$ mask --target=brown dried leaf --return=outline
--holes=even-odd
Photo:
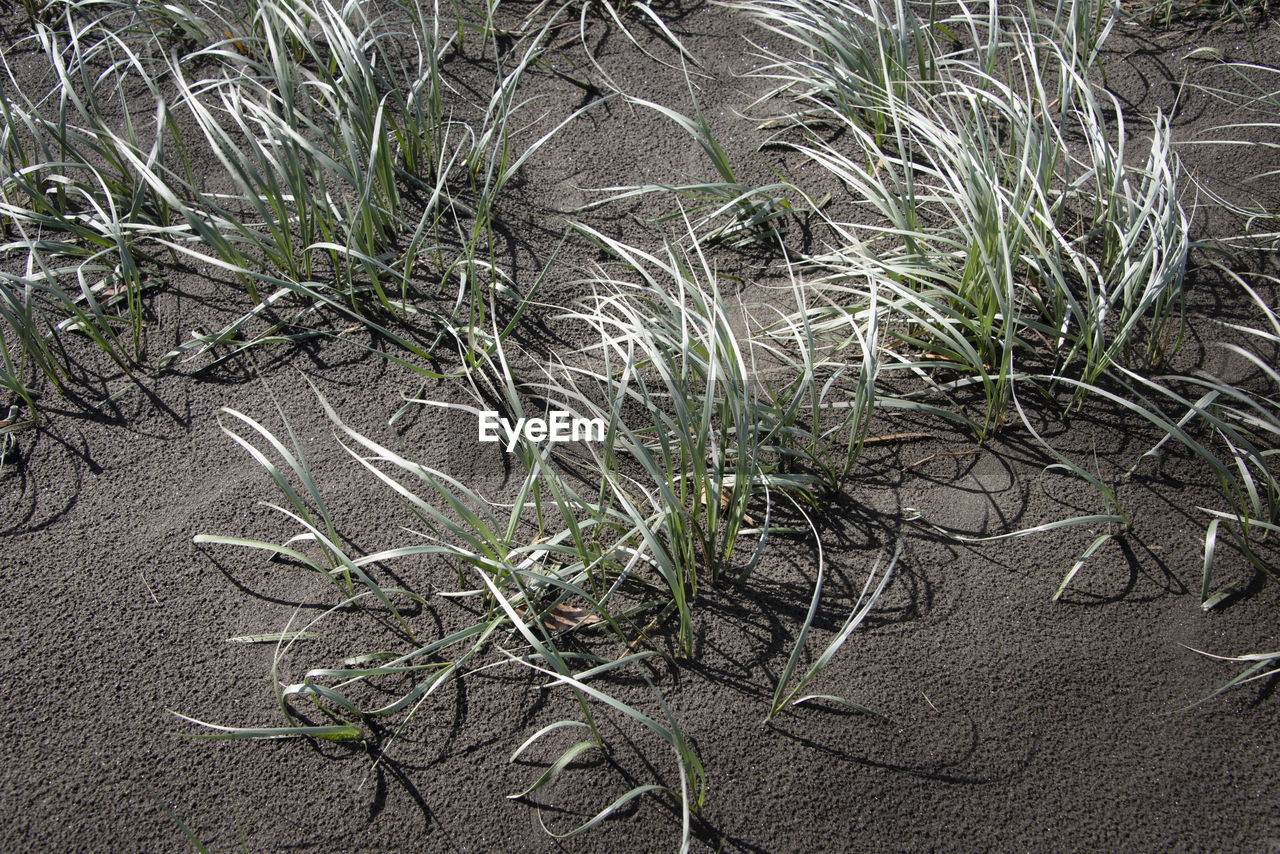
[[[603,618],[590,609],[577,607],[562,602],[543,615],[542,624],[547,631],[553,634],[561,634],[583,626],[593,625],[603,622]],[[517,614],[523,618],[527,615],[523,609],[517,609]]]

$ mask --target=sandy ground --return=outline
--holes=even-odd
[[[389,428],[387,421],[421,382],[384,358],[368,333],[353,332],[292,347],[267,347],[157,376],[144,369],[134,387],[86,349],[77,399],[47,395],[40,429],[24,433],[0,488],[0,542],[10,583],[0,615],[3,673],[0,849],[18,851],[170,851],[188,847],[175,816],[213,851],[665,851],[679,847],[679,813],[670,797],[643,796],[587,834],[559,843],[538,826],[566,830],[636,784],[679,785],[672,751],[630,720],[600,713],[610,756],[589,758],[531,800],[510,800],[567,741],[509,763],[513,750],[538,728],[575,712],[570,697],[521,668],[495,668],[442,689],[414,712],[357,746],[307,742],[202,742],[171,711],[230,725],[282,725],[272,686],[272,647],[227,643],[234,636],[274,631],[333,605],[332,586],[256,552],[192,544],[197,533],[284,540],[296,531],[259,502],[278,500],[266,472],[219,429],[218,408],[232,407],[278,431],[287,417],[355,553],[403,544],[405,514],[341,449],[304,375],[355,428],[492,496],[507,494],[514,476],[499,450],[474,444],[474,426],[459,413],[417,409]],[[693,659],[648,671],[707,769],[707,801],[692,830],[697,851],[959,850],[1280,851],[1280,715],[1272,679],[1182,712],[1236,672],[1186,648],[1229,654],[1276,648],[1277,589],[1250,574],[1241,555],[1224,550],[1218,571],[1248,588],[1229,608],[1203,614],[1198,601],[1207,482],[1176,452],[1121,487],[1137,525],[1094,556],[1059,603],[1049,597],[1095,533],[1081,528],[973,547],[907,523],[910,507],[946,526],[980,536],[1101,509],[1086,486],[1043,469],[1052,462],[1023,431],[1007,430],[984,442],[907,418],[883,418],[873,433],[925,431],[931,438],[874,444],[819,523],[830,575],[814,638],[826,638],[841,625],[877,553],[900,539],[904,554],[886,596],[813,687],[872,706],[879,718],[805,706],[760,723],[813,591],[814,543],[780,536],[747,585],[700,588]],[[501,210],[499,262],[528,283],[560,239],[559,215],[595,197],[582,188],[710,174],[696,145],[653,112],[612,103],[595,108],[534,159]],[[1107,79],[1132,125],[1163,109],[1184,141],[1229,118],[1221,105],[1179,84],[1204,69],[1186,53],[1208,43],[1239,59],[1279,57],[1274,23],[1246,28],[1121,31],[1107,47]],[[694,78],[700,104],[748,170],[767,176],[759,146],[762,82],[740,78],[755,62],[745,38],[768,39],[729,11],[694,4],[663,6],[663,17],[707,70]],[[243,307],[243,295],[199,269],[181,269],[153,300],[148,331],[151,362],[199,324],[212,329]],[[1045,425],[1062,451],[1096,460],[1112,478],[1155,440],[1137,420],[1093,403],[1067,421]],[[601,65],[633,95],[690,110],[686,80],[602,26],[591,41]],[[403,641],[374,614],[342,613],[284,661],[282,678]],[[1245,192],[1242,177],[1275,165],[1218,148],[1186,145],[1187,172],[1219,192]],[[535,75],[530,137],[584,104],[584,91],[549,74]],[[1208,276],[1192,276],[1191,311],[1228,317],[1245,309]],[[567,299],[591,249],[569,243],[542,296]],[[408,617],[427,638],[458,624],[457,606],[432,596]],[[403,562],[386,570],[426,595],[450,586],[442,568]],[[485,60],[458,56],[447,67],[461,94],[485,81]],[[776,274],[752,256],[723,260],[746,290]],[[651,689],[640,678],[611,685],[618,696],[658,715]],[[653,231],[611,209],[590,221],[635,240]],[[555,321],[520,334],[531,352],[565,346]],[[675,60],[660,34],[636,21],[635,34],[655,57]],[[1218,216],[1196,212],[1197,237],[1234,227]],[[1188,363],[1213,361],[1207,337],[1192,338]],[[461,400],[447,383],[427,383],[426,396]],[[99,395],[127,388],[112,404]]]

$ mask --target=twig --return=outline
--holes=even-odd
[[[863,445],[901,441],[906,441],[935,438],[939,438],[933,434],[922,432],[906,432],[869,437],[863,440]]]
[[[936,705],[931,701],[925,693],[921,690],[922,695],[926,701],[935,712],[940,713],[940,711]]]
[[[668,606],[653,619],[637,636],[628,646],[623,655],[629,655],[642,640],[647,640],[646,634],[656,628],[670,615],[670,606]]]
[[[978,453],[981,448],[976,447],[961,451],[940,451],[925,457],[908,465],[904,470],[910,470],[926,463],[940,457],[957,457],[966,456]]]
[[[155,604],[159,605],[160,604],[153,590],[147,581],[142,571],[139,571],[139,575]]]

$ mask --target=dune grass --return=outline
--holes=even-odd
[[[844,222],[821,213],[841,244],[836,251],[810,260],[855,313],[870,303],[869,287],[852,283],[873,281],[881,312],[905,322],[885,324],[899,354],[899,370],[954,366],[981,384],[987,403],[982,432],[1004,421],[1017,362],[1051,362],[1056,373],[1073,371],[1094,380],[1119,358],[1154,365],[1176,341],[1179,298],[1187,251],[1186,218],[1178,203],[1178,166],[1172,158],[1166,119],[1156,117],[1146,163],[1125,163],[1123,118],[1110,128],[1105,117],[1117,105],[1100,101],[1076,52],[1059,45],[1069,34],[1040,35],[1025,18],[979,20],[966,13],[931,26],[945,32],[964,31],[975,46],[926,61],[923,35],[931,25],[915,19],[898,25],[919,48],[914,74],[889,82],[856,69],[898,67],[907,53],[897,39],[893,56],[863,48],[857,62],[846,56],[798,63],[778,56],[767,71],[797,103],[791,120],[813,130],[792,146],[862,200],[857,220]],[[812,20],[779,19],[772,4],[747,5],[767,26],[818,41],[807,29],[829,23],[814,10]],[[1074,130],[1091,143],[1087,161],[1065,156],[1067,133]],[[842,131],[838,143],[827,142],[822,131],[833,125]],[[857,80],[858,98],[844,93]]]
[[[649,783],[626,790],[601,811],[560,836],[585,831],[642,794],[672,797],[681,808],[687,845],[690,817],[703,803],[707,774],[658,693],[658,717],[619,698],[606,682],[613,671],[629,671],[656,654],[674,662],[693,657],[700,589],[712,583],[749,584],[772,530],[772,505],[784,497],[802,514],[815,508],[824,481],[804,464],[834,440],[812,434],[806,407],[822,404],[812,355],[787,362],[770,358],[775,346],[758,347],[718,288],[715,274],[694,239],[690,251],[671,243],[656,256],[578,226],[613,257],[587,281],[593,294],[566,311],[564,319],[593,333],[578,352],[543,362],[513,348],[493,329],[494,348],[465,379],[475,404],[434,399],[420,404],[475,414],[495,400],[510,421],[558,409],[606,424],[603,440],[565,449],[521,436],[504,437],[516,475],[513,496],[498,504],[445,473],[419,464],[348,427],[317,390],[321,405],[361,469],[390,492],[413,519],[417,543],[350,558],[336,546],[342,539],[301,456],[251,418],[228,411],[228,418],[248,426],[255,441],[226,429],[267,471],[292,508],[275,508],[300,525],[299,535],[281,546],[242,537],[200,535],[197,543],[264,549],[345,582],[343,605],[374,597],[393,615],[390,598],[405,591],[381,589],[371,577],[374,565],[410,558],[443,560],[455,567],[457,588],[446,593],[449,602],[479,601],[485,618],[466,629],[367,666],[312,669],[304,682],[281,687],[280,704],[301,735],[353,738],[367,719],[411,715],[444,681],[496,666],[518,664],[545,675],[572,692],[582,716],[553,722],[529,738],[514,757],[555,731],[584,728],[591,738],[573,743],[516,797],[531,796],[587,753],[609,749],[594,720],[599,713],[620,714],[646,728],[674,750],[681,784]],[[889,581],[892,561],[821,656],[785,691],[803,655],[812,612],[766,714],[772,718],[812,680],[859,626]],[[369,709],[355,699],[366,682],[435,664],[401,699]],[[277,738],[288,728],[215,726],[216,737]],[[300,717],[293,703],[304,696],[318,701],[331,721],[322,725]],[[753,376],[755,364],[768,358],[778,392],[766,393]],[[280,635],[280,656],[326,616]],[[321,550],[328,564],[309,556],[298,544]],[[566,647],[560,635],[570,632],[580,643]],[[858,419],[852,411],[836,423]]]
[[[69,377],[68,332],[85,333],[127,372],[145,361],[143,291],[164,283],[151,269],[178,260],[218,270],[241,283],[251,308],[214,335],[202,333],[157,360],[162,369],[222,346],[243,347],[254,321],[297,297],[296,321],[319,306],[384,334],[416,356],[430,358],[429,349],[389,330],[397,317],[427,317],[450,339],[476,343],[469,330],[486,328],[487,289],[515,292],[494,263],[490,246],[501,195],[513,177],[572,117],[517,151],[511,149],[511,123],[528,105],[515,94],[526,71],[541,58],[560,12],[520,39],[498,62],[492,98],[475,126],[447,116],[441,61],[460,46],[464,25],[445,27],[438,4],[225,3],[220,0],[135,7],[100,0],[46,4],[33,22],[32,41],[54,69],[50,91],[30,92],[10,68],[0,92],[0,148],[9,170],[0,188],[0,215],[14,239],[3,246],[3,256],[25,266],[25,273],[6,272],[0,286],[6,358],[1,383],[34,405],[38,377],[61,388]],[[215,160],[215,174],[192,174],[195,157]],[[456,284],[460,298],[445,303],[433,293]]]
[[[1213,30],[1230,23],[1248,25],[1265,17],[1272,8],[1270,0],[1148,0],[1134,5],[1126,14],[1145,20],[1154,26],[1168,27],[1177,24],[1189,23],[1208,26]]]
[[[628,788],[561,838],[587,831],[642,796],[670,798],[681,812],[683,848],[708,790],[708,771],[659,691],[637,698],[627,685],[657,657],[677,666],[695,654],[700,588],[751,583],[773,535],[813,536],[818,562],[812,598],[761,717],[814,701],[867,712],[861,699],[805,693],[889,589],[903,547],[875,564],[848,615],[815,658],[809,650],[825,572],[819,510],[855,474],[873,419],[903,411],[960,425],[979,442],[1021,426],[1063,470],[1096,487],[1101,512],[995,533],[988,541],[1097,524],[1104,527],[1052,593],[1060,598],[1094,553],[1132,524],[1114,483],[1046,441],[1032,423],[1097,401],[1139,417],[1163,436],[1128,472],[1175,444],[1218,485],[1221,503],[1205,511],[1201,604],[1213,608],[1236,589],[1217,569],[1218,539],[1227,536],[1259,572],[1274,574],[1255,545],[1280,527],[1278,374],[1265,355],[1280,344],[1280,321],[1261,291],[1280,282],[1223,270],[1224,279],[1251,301],[1259,323],[1224,328],[1244,342],[1224,345],[1259,378],[1249,388],[1169,368],[1188,323],[1183,291],[1192,253],[1183,176],[1164,114],[1141,123],[1142,153],[1135,161],[1124,110],[1097,82],[1099,50],[1117,21],[1118,7],[1098,0],[1042,8],[894,3],[857,7],[825,0],[747,0],[731,3],[785,43],[758,72],[777,86],[756,108],[770,112],[771,148],[815,168],[814,187],[780,180],[756,187],[714,134],[694,91],[696,61],[649,5],[539,4],[509,31],[495,24],[498,11],[408,3],[117,3],[83,0],[31,6],[32,41],[54,69],[50,93],[27,93],[11,68],[0,86],[0,212],[7,234],[0,277],[0,383],[35,412],[41,377],[58,387],[72,380],[71,335],[87,336],[127,373],[145,360],[145,299],[165,258],[213,266],[241,284],[248,307],[239,319],[163,354],[161,366],[253,345],[253,325],[294,299],[367,327],[398,348],[388,359],[453,384],[439,399],[410,402],[475,415],[496,404],[511,421],[558,410],[606,424],[604,440],[563,448],[509,436],[513,489],[500,502],[351,428],[317,389],[318,402],[360,476],[384,487],[412,521],[412,540],[365,555],[352,554],[286,418],[284,435],[230,407],[219,415],[223,432],[263,467],[284,502],[267,505],[297,527],[287,542],[201,533],[196,543],[258,550],[333,581],[338,601],[303,625],[250,639],[276,643],[276,668],[318,629],[353,609],[390,617],[403,648],[358,652],[275,685],[284,726],[239,727],[182,717],[209,738],[366,740],[380,721],[407,727],[447,683],[490,668],[522,669],[571,694],[576,715],[545,725],[514,750],[513,760],[582,730],[515,798],[530,798],[589,754],[610,750],[596,718],[614,715],[672,750],[677,775]],[[617,186],[587,212],[639,196],[672,202],[655,246],[632,245],[585,222],[570,222],[565,240],[600,253],[572,285],[587,296],[567,305],[544,305],[534,294],[558,266],[552,256],[528,289],[498,264],[492,247],[507,191],[521,167],[587,111],[610,101],[664,116],[707,157],[710,178]],[[619,91],[593,100],[518,149],[514,123],[533,112],[524,86],[567,28],[584,43],[589,13],[628,31],[625,14],[655,25],[680,57],[691,104],[663,105]],[[435,601],[379,581],[389,563],[433,568],[452,585],[443,600],[474,606],[466,627],[423,640],[408,607]],[[775,249],[788,284],[757,305],[724,293],[715,253]],[[476,51],[495,46],[492,90],[471,124],[452,117],[440,66],[456,53]],[[511,341],[526,314],[552,315],[590,342],[573,352],[536,355]],[[803,254],[788,241],[797,216],[820,226],[819,248]],[[1275,212],[1249,211],[1251,231],[1231,245],[1274,239]],[[457,352],[463,368],[445,374],[421,367],[440,346]],[[403,318],[434,324],[434,346],[396,331]],[[194,152],[212,154],[218,174],[194,175]],[[1275,656],[1258,656],[1232,686],[1270,666]],[[1270,110],[1276,97],[1265,88],[1249,102]],[[783,506],[801,529],[774,523]],[[903,520],[940,529],[903,507]]]
[[[575,353],[542,357],[513,348],[480,292],[458,337],[475,342],[459,399],[414,401],[474,415],[497,400],[510,421],[559,409],[607,424],[604,440],[568,450],[509,436],[515,493],[501,504],[350,429],[321,396],[321,405],[364,473],[389,489],[416,521],[418,543],[348,558],[300,459],[249,417],[235,413],[307,487],[300,493],[267,453],[238,436],[289,499],[301,540],[318,546],[327,564],[289,546],[205,535],[200,541],[275,550],[345,583],[343,603],[403,594],[379,588],[364,568],[404,558],[446,559],[457,571],[452,600],[479,600],[487,617],[456,633],[382,658],[352,657],[344,668],[318,668],[279,694],[298,734],[352,737],[374,716],[411,716],[443,682],[489,667],[522,666],[571,691],[581,715],[550,723],[527,738],[511,759],[572,729],[590,734],[564,749],[515,798],[532,796],[592,752],[608,750],[594,717],[620,713],[673,749],[681,784],[638,784],[562,836],[587,831],[641,795],[663,795],[679,803],[687,847],[690,818],[703,804],[707,772],[658,693],[656,716],[610,693],[609,679],[657,654],[676,662],[693,654],[700,586],[749,583],[766,550],[779,500],[807,521],[819,555],[810,608],[772,690],[764,718],[809,701],[869,712],[859,699],[804,692],[877,606],[902,552],[873,568],[848,617],[815,658],[806,649],[823,588],[823,554],[815,510],[853,474],[873,415],[901,410],[959,423],[981,441],[1016,422],[1066,471],[1094,485],[1103,500],[1101,513],[1048,521],[978,539],[995,541],[1086,525],[1105,527],[1057,584],[1058,599],[1096,552],[1132,524],[1114,485],[1043,438],[1030,418],[1099,401],[1141,417],[1165,437],[1130,470],[1171,442],[1181,445],[1219,484],[1224,504],[1207,509],[1201,602],[1211,608],[1230,594],[1215,574],[1216,540],[1226,533],[1261,572],[1271,573],[1251,544],[1277,527],[1276,437],[1280,429],[1271,394],[1231,386],[1210,376],[1163,373],[1186,328],[1183,289],[1192,245],[1169,121],[1158,113],[1145,128],[1145,154],[1134,161],[1120,104],[1092,82],[1099,49],[1118,17],[1110,3],[1065,4],[1037,14],[960,5],[942,19],[904,2],[862,11],[823,2],[756,1],[732,4],[790,43],[759,72],[774,80],[776,142],[846,190],[852,201],[830,210],[808,186],[743,184],[693,97],[691,112],[631,97],[630,105],[660,112],[703,149],[716,175],[710,182],[616,186],[602,205],[639,195],[670,195],[680,231],[652,253],[575,222],[570,239],[587,241],[608,257],[576,284],[591,293],[571,306],[523,305],[587,330],[591,342]],[[560,12],[553,12],[502,77],[481,128],[436,175],[459,168],[467,175],[475,208],[469,245],[476,245],[509,173],[504,117],[518,107],[518,85]],[[721,292],[710,253],[748,242],[783,246],[791,307],[733,305]],[[805,256],[786,249],[786,223],[800,199],[828,233],[827,248]],[[419,669],[427,673],[398,699],[370,709],[357,701],[363,683]],[[1275,313],[1243,276],[1225,272],[1265,318],[1262,327],[1232,327],[1264,349],[1280,342]],[[317,247],[364,262],[381,227],[375,219]],[[390,187],[352,170],[346,186],[390,209]],[[321,705],[330,724],[298,718],[291,702],[306,696]],[[291,728],[219,728],[218,737],[278,737]],[[1259,352],[1232,345],[1268,382],[1278,379]],[[502,277],[477,261],[454,268],[460,278]],[[568,652],[562,632],[588,635],[600,646]],[[905,520],[944,530],[904,508]],[[328,230],[351,221],[335,208]],[[240,196],[267,196],[246,183]]]
[[[1196,90],[1227,105],[1240,120],[1206,130],[1193,144],[1221,147],[1227,152],[1251,148],[1275,151],[1280,150],[1276,135],[1280,130],[1280,70],[1256,63],[1224,62],[1220,53],[1215,50],[1204,54],[1210,68],[1222,68],[1231,72],[1229,78],[1236,86],[1206,85],[1193,77],[1188,83]],[[1280,246],[1280,206],[1276,202],[1244,204],[1226,200],[1211,187],[1200,188],[1213,204],[1234,212],[1244,219],[1245,234],[1223,237],[1222,242],[1237,250],[1263,247],[1274,249]],[[1280,170],[1267,170],[1247,177],[1246,184],[1264,190],[1280,174]]]
[[[762,74],[778,83],[769,104],[791,102],[773,123],[790,129],[778,141],[839,182],[856,202],[844,219],[814,208],[833,236],[834,249],[804,258],[803,271],[821,309],[788,317],[787,327],[803,327],[831,346],[842,342],[848,319],[875,316],[883,337],[875,375],[925,380],[919,390],[874,402],[877,408],[914,403],[971,428],[978,439],[1018,422],[1068,471],[1095,485],[1104,500],[1104,513],[1055,523],[1050,528],[1110,519],[1116,527],[1094,542],[1070,571],[1056,596],[1102,543],[1128,526],[1113,486],[1047,444],[1027,419],[1025,404],[1065,390],[1073,408],[1107,384],[1150,376],[1176,352],[1184,330],[1183,288],[1191,244],[1180,171],[1167,118],[1155,115],[1144,160],[1129,161],[1125,115],[1114,100],[1091,82],[1091,66],[1116,17],[1107,4],[1076,4],[1051,16],[991,8],[980,14],[963,3],[945,19],[923,18],[903,3],[884,13],[836,12],[818,4],[761,1],[733,4],[804,50],[770,54]],[[1177,432],[1173,417],[1134,388],[1117,405],[1134,404],[1165,432]],[[1234,520],[1245,525],[1240,492],[1215,458],[1205,457],[1229,498]],[[956,396],[977,389],[984,405],[971,415]],[[1017,533],[1048,530],[1040,524]]]

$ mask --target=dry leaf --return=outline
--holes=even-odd
[[[562,602],[543,615],[542,624],[547,631],[553,634],[560,634],[584,626],[594,625],[603,622],[603,618],[593,611],[589,609],[577,607]],[[525,618],[525,611],[517,608],[517,615]]]

